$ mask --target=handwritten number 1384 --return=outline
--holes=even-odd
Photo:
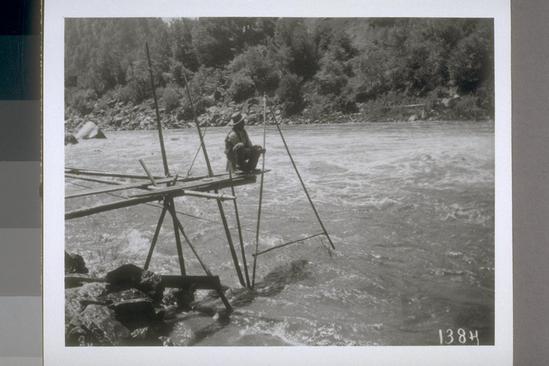
[[[468,330],[461,328],[459,328],[456,330],[450,328],[445,330],[439,329],[439,340],[441,345],[462,344],[474,344],[479,345],[478,330]]]

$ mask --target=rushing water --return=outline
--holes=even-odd
[[[197,345],[424,345],[439,343],[439,328],[478,330],[481,345],[493,343],[494,289],[494,136],[492,123],[423,122],[301,126],[284,127],[285,136],[305,182],[336,247],[333,256],[319,237],[273,251],[259,257],[256,277],[276,289],[236,307],[229,323],[204,337]],[[142,205],[69,221],[66,227],[66,248],[82,254],[93,269],[101,274],[123,263],[143,263],[160,213],[157,207]],[[317,233],[320,229],[292,168],[276,129],[267,129],[266,173],[259,245],[261,249]],[[109,132],[107,140],[89,140],[66,148],[66,165],[93,169],[143,173],[137,159],[143,159],[155,174],[163,175],[157,131]],[[180,216],[187,233],[210,268],[231,288],[239,288],[215,201],[187,197],[175,199],[178,211],[200,217]],[[171,174],[186,175],[198,145],[195,129],[164,131]],[[254,250],[259,184],[236,187],[250,269]],[[171,222],[165,222],[151,265],[153,272],[177,274],[178,269]],[[211,128],[206,131],[206,143],[215,172],[225,171],[223,141],[228,128]],[[70,200],[67,209],[114,200],[109,195]],[[202,274],[200,267],[185,246],[188,274]],[[191,172],[194,176],[206,173],[203,157],[199,155]],[[255,143],[261,143],[263,129],[251,127],[248,132]],[[225,204],[230,223],[234,226],[232,203]],[[67,182],[65,190],[72,192],[84,188]],[[233,240],[237,243],[238,233],[233,229]],[[78,182],[88,188],[94,183]]]

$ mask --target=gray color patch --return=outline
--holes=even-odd
[[[42,358],[38,357],[0,357],[0,365],[5,366],[42,366]]]
[[[549,328],[546,324],[547,312],[549,305],[549,266],[546,261],[549,256],[549,231],[546,226],[549,221],[549,150],[548,146],[549,126],[547,119],[549,112],[548,94],[549,76],[549,43],[545,40],[549,32],[549,23],[546,18],[549,13],[549,2],[542,0],[513,0],[512,5],[512,28],[513,144],[513,207],[514,311],[514,365],[521,366],[546,365],[549,358]]]
[[[42,353],[42,298],[39,296],[31,296],[27,297],[0,297],[0,356],[17,357],[40,357]]]
[[[0,114],[2,123],[0,125],[0,161],[38,161],[41,157],[41,121],[40,100],[35,100],[7,101],[0,101]]]
[[[42,246],[41,229],[12,229],[0,228],[0,249],[2,254],[0,256],[0,296],[37,296],[41,295],[41,251]]]
[[[0,162],[0,170],[2,173],[0,176],[0,200],[2,209],[0,211],[0,228],[37,228],[41,227],[41,211],[40,182],[41,168],[39,162]]]

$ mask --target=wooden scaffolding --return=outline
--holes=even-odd
[[[321,228],[322,232],[260,251],[258,247],[264,175],[266,171],[264,156],[261,169],[252,173],[235,173],[230,170],[226,173],[214,174],[205,144],[202,132],[194,111],[193,102],[185,75],[185,89],[193,114],[194,123],[200,140],[200,146],[206,163],[208,175],[196,177],[181,177],[170,173],[165,149],[162,126],[148,45],[145,46],[156,115],[156,120],[164,172],[164,176],[156,176],[152,174],[143,160],[138,160],[144,171],[144,175],[102,171],[69,167],[65,167],[65,177],[72,180],[84,180],[103,184],[102,187],[83,190],[65,195],[65,200],[116,192],[126,193],[119,200],[76,209],[65,213],[65,220],[72,220],[112,210],[144,204],[155,201],[161,201],[161,210],[145,262],[144,268],[148,270],[160,232],[167,213],[171,217],[181,275],[162,276],[166,286],[171,287],[199,289],[212,289],[217,291],[228,312],[233,310],[225,296],[218,276],[213,274],[201,257],[187,235],[184,227],[178,217],[174,197],[187,196],[216,200],[235,271],[241,286],[252,289],[255,283],[257,257],[270,251],[319,236],[326,236],[331,248],[335,248],[332,241],[321,220],[296,166],[276,117],[272,114],[290,160]],[[261,178],[260,193],[257,221],[252,279],[249,275],[235,191],[234,187],[256,183],[258,174]],[[206,276],[189,276],[186,272],[181,236],[190,249],[204,271]],[[242,268],[232,236],[223,205],[223,201],[232,201],[238,230]],[[231,188],[231,195],[218,192],[225,188]],[[264,127],[266,118],[265,96],[264,99]],[[265,146],[265,127],[262,144]],[[129,193],[137,189],[138,193]],[[128,184],[128,180],[136,181]]]

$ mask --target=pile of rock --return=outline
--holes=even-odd
[[[93,279],[82,277],[77,277],[83,282],[82,286],[65,289],[65,307],[66,345],[100,345],[104,346],[113,345],[133,344],[141,342],[147,344],[160,344],[158,337],[167,333],[170,329],[164,321],[170,309],[162,303],[164,288],[161,276],[128,263],[108,273],[105,279]]]
[[[193,289],[170,289],[166,290],[161,276],[132,264],[125,264],[110,272],[103,278],[93,278],[87,275],[88,271],[81,255],[65,253],[65,334],[67,346],[107,346],[130,345],[188,345],[193,343],[204,327],[211,328],[213,324],[227,320],[223,317],[222,304],[216,294],[209,294],[200,301],[195,302]],[[174,333],[177,339],[172,340]]]

